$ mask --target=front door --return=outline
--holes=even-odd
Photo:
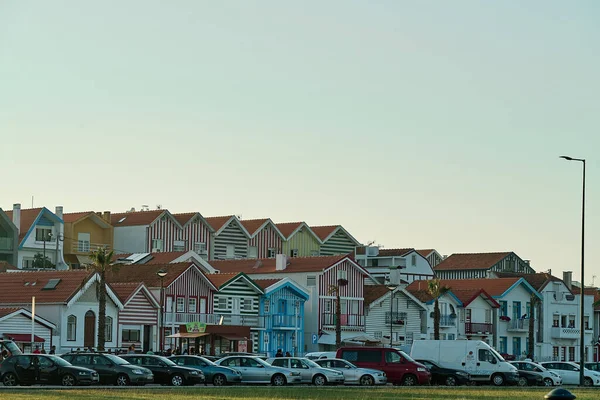
[[[151,325],[144,325],[143,336],[143,352],[146,353],[148,352],[150,348],[151,330]],[[160,349],[158,350],[162,350],[164,349]]]
[[[84,333],[84,347],[86,348],[90,347],[94,347],[95,342],[95,338],[96,318],[94,312],[90,310],[85,314]]]

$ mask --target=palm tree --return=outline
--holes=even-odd
[[[442,286],[440,279],[435,279],[428,282],[428,293],[435,299],[434,304],[434,340],[439,340],[440,334],[440,319],[439,298],[450,290],[447,286]]]
[[[98,342],[97,347],[98,351],[104,351],[104,349],[106,334],[105,330],[106,326],[106,297],[107,293],[106,288],[106,272],[115,268],[111,263],[113,256],[113,251],[107,251],[105,247],[100,247],[95,251],[90,252],[89,256],[91,260],[91,264],[87,267],[100,275],[100,282],[97,286],[97,296],[99,304],[98,321]]]
[[[336,349],[341,347],[341,307],[340,288],[347,285],[348,281],[345,279],[338,279],[337,285],[331,285],[329,289],[329,293],[331,294],[335,293],[336,297],[336,311],[335,309],[336,316],[335,320],[336,340]]]
[[[535,322],[535,311],[540,301],[538,297],[533,293],[532,293],[530,297],[530,308],[528,311],[529,322],[528,341],[529,341],[528,346],[528,358],[531,358],[533,361],[534,353],[534,344]]]

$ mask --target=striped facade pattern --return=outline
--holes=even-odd
[[[31,319],[21,314],[17,314],[0,322],[0,335],[15,334],[24,334],[31,335]],[[43,347],[47,350],[49,350],[52,343],[52,330],[45,326],[36,322],[34,334],[44,339]],[[43,343],[39,343],[40,349]]]
[[[425,311],[402,292],[395,292],[393,303],[393,308],[392,315],[394,320],[400,319],[404,320],[404,325],[394,323],[391,327],[392,331],[392,344],[395,346],[412,344],[412,341],[421,337],[421,318],[425,316]],[[382,300],[376,300],[368,310],[366,314],[365,323],[365,333],[369,336],[379,339],[390,336],[390,321],[388,317],[390,310],[390,296],[386,295]]]
[[[212,310],[213,290],[204,276],[196,267],[192,266],[183,273],[173,282],[169,286],[165,288],[165,297],[169,297],[172,298],[174,311],[176,311],[176,298],[185,298],[186,311],[187,313],[187,305],[190,298],[197,298],[197,307],[200,308],[200,299],[205,298],[206,300],[206,310],[197,309],[197,313],[208,313]],[[165,300],[164,304],[168,304]]]
[[[275,249],[276,254],[281,252],[282,248],[282,239],[278,232],[274,229],[273,225],[269,223],[254,236],[248,242],[249,247],[256,247],[257,249],[258,258],[268,258],[268,249]]]
[[[287,287],[284,287],[268,296],[264,296],[261,300],[261,306],[262,314],[267,318],[271,320],[283,322],[279,328],[273,324],[268,324],[271,328],[260,332],[258,345],[260,353],[266,353],[267,356],[274,357],[278,349],[296,354],[304,352],[304,306],[305,300]],[[268,314],[265,310],[265,302],[269,302]],[[279,315],[292,316],[288,318],[284,317],[277,319]]]
[[[298,257],[320,256],[320,244],[313,234],[309,233],[306,226],[303,229],[292,236],[286,241],[283,242],[282,246],[283,254],[291,256],[294,249],[298,251]]]
[[[183,230],[180,239],[186,241],[186,246],[185,251],[195,251],[195,243],[205,243],[207,254],[212,254],[210,253],[211,247],[211,237],[210,228],[205,224],[202,221],[199,217],[195,217],[192,221],[187,223],[183,226]]]
[[[147,228],[147,251],[152,253],[152,245],[153,239],[162,239],[162,248],[161,252],[173,252],[173,242],[176,240],[182,240],[182,232],[178,223],[168,215],[164,214]]]
[[[347,254],[355,251],[356,244],[346,235],[339,229],[335,234],[328,239],[320,248],[320,255],[323,256],[336,255]]]
[[[358,304],[357,315],[362,318],[364,315],[364,290],[365,272],[346,259],[319,276],[319,315],[325,314],[325,302],[330,300],[333,304],[331,309],[334,313],[336,293],[332,293],[332,287],[337,287],[338,279],[344,278],[348,281],[347,285],[340,287],[339,292],[341,300],[357,300]],[[361,327],[352,327],[352,329],[360,330],[364,330],[364,325]],[[322,319],[319,319],[319,329],[323,328]],[[348,327],[342,326],[342,329],[347,329]]]
[[[158,309],[156,309],[145,293],[140,290],[128,301],[123,310],[119,311],[119,324],[131,324],[152,325],[156,325],[158,322]]]
[[[248,246],[248,238],[237,221],[233,220],[214,238],[214,259],[227,259],[227,245],[234,245],[234,258],[247,258]]]

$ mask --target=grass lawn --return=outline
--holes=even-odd
[[[229,399],[252,400],[300,399],[355,400],[402,399],[426,400],[451,399],[479,400],[515,399],[522,400],[534,399],[538,400],[543,399],[545,394],[550,391],[546,388],[480,388],[476,387],[442,388],[435,387],[423,388],[390,387],[380,388],[365,388],[331,387],[319,388],[306,386],[284,388],[262,387],[241,387],[219,388],[206,387],[186,388],[164,388],[148,389],[126,388],[94,389],[70,389],[66,390],[56,389],[0,389],[0,400],[48,400],[63,399],[76,400],[83,399],[96,400],[100,399],[125,400],[159,400],[163,399],[174,400],[221,400]],[[600,398],[600,389],[582,389],[575,387],[569,389],[580,400]]]

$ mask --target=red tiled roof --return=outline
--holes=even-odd
[[[337,229],[340,225],[334,225],[332,226],[312,226],[310,227],[313,232],[323,241]]]
[[[120,265],[120,267],[107,273],[106,279],[111,285],[114,283],[124,283],[133,282],[137,283],[144,282],[147,287],[151,288],[160,287],[160,277],[158,277],[157,272],[164,269],[168,274],[164,277],[164,286],[167,287],[193,264],[189,262],[181,262],[183,263],[162,264]]]
[[[250,235],[254,235],[262,225],[268,221],[268,217],[263,219],[241,220],[240,222],[245,229],[247,230]]]
[[[89,215],[91,213],[95,213],[92,211],[87,211],[83,212],[67,213],[63,214],[63,221],[66,223],[72,223],[77,221],[85,216]]]
[[[414,251],[414,248],[402,248],[400,249],[379,249],[379,257],[403,256],[410,252]],[[358,247],[357,250],[356,254],[360,255],[364,255],[365,253],[365,247]]]
[[[510,278],[480,279],[448,280],[440,280],[441,285],[449,288],[453,292],[463,290],[477,290],[482,289],[491,296],[500,296],[520,279],[519,277],[514,277]],[[414,281],[405,288],[417,297],[414,292],[424,291],[427,292],[429,280],[421,280],[417,281]]]
[[[20,216],[20,226],[18,226],[19,230],[19,242],[21,242],[39,215],[43,208],[34,208],[30,209],[21,209]],[[13,210],[5,211],[10,220],[13,221]]]
[[[220,230],[233,216],[234,215],[231,215],[227,216],[223,216],[209,217],[205,218],[206,222],[215,230],[215,232]]]
[[[183,226],[195,216],[198,214],[195,212],[189,212],[187,213],[183,213],[173,214],[174,218]]]
[[[281,281],[283,279],[253,279],[254,283],[258,286],[264,290],[272,285],[273,285]]]
[[[30,304],[33,295],[36,297],[36,303],[66,303],[94,273],[86,270],[70,270],[68,271],[41,271],[9,272],[0,274],[0,304]],[[53,290],[45,290],[43,289],[50,279],[60,279],[60,281]]]
[[[125,283],[111,283],[110,286],[117,295],[123,304],[124,304],[129,297],[139,288],[142,283],[130,282]]]
[[[288,223],[280,223],[276,224],[276,226],[280,231],[287,240],[291,234],[301,225],[304,223],[302,222],[290,222]]]
[[[389,289],[384,285],[364,285],[364,301],[365,305],[369,305],[386,294],[389,293]]]
[[[536,291],[540,291],[550,282],[564,282],[559,278],[545,272],[540,273],[528,274],[520,273],[502,272],[498,272],[495,274],[499,277],[521,277],[525,279]]]
[[[9,270],[15,270],[18,269],[14,266],[5,261],[0,261],[0,272],[5,272]]]
[[[423,250],[416,250],[419,254],[425,258],[433,252],[436,250],[432,249],[425,249]]]
[[[510,252],[499,252],[495,253],[477,253],[457,254],[453,254],[444,260],[433,269],[437,271],[442,270],[487,270],[512,253]]]
[[[111,214],[111,219],[110,223],[115,227],[124,226],[130,226],[149,225],[167,210],[162,209],[160,210],[139,211],[131,212],[119,213]]]
[[[0,308],[0,318],[4,317],[17,311],[21,310],[23,308]]]
[[[232,273],[243,272],[247,274],[252,274],[273,273],[280,272],[284,273],[305,272],[315,272],[324,270],[346,257],[347,255],[338,255],[334,256],[306,257],[295,257],[289,259],[290,263],[285,270],[279,271],[276,270],[276,262],[275,258],[259,259],[227,260],[214,260],[209,262],[212,267],[224,273]],[[261,264],[256,268],[254,267],[258,264]]]
[[[218,289],[223,285],[235,277],[239,275],[239,273],[221,273],[219,274],[207,274],[206,276],[211,283]]]

